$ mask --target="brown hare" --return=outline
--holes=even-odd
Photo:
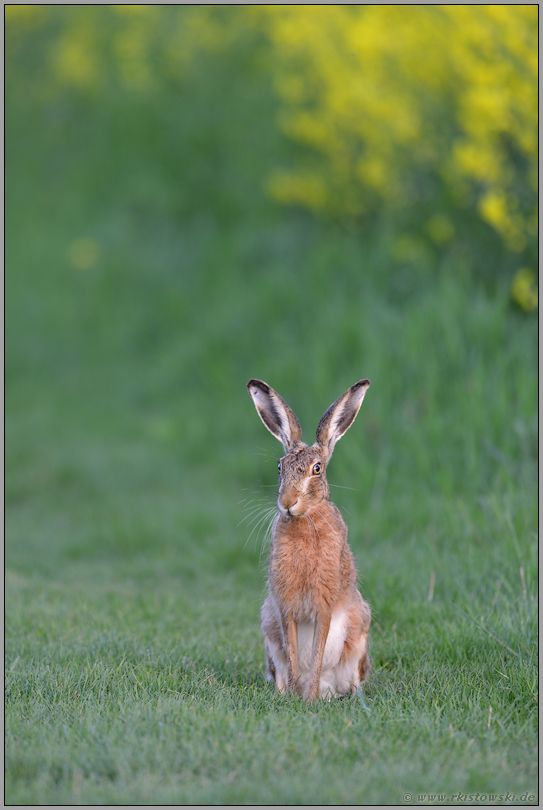
[[[370,608],[357,589],[357,572],[354,557],[347,540],[347,528],[337,507],[330,502],[326,468],[336,443],[354,421],[370,383],[366,378],[351,387],[328,408],[318,425],[315,443],[309,447],[301,441],[302,431],[297,417],[280,395],[264,381],[251,379],[247,387],[264,425],[284,445],[285,455],[279,463],[278,513],[273,525],[268,574],[268,595],[262,607],[261,615],[267,659],[267,679],[275,683],[280,692],[287,690],[301,694],[309,701],[355,693],[369,671],[368,638],[371,619]]]

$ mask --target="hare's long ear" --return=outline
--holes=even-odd
[[[256,379],[252,379],[248,382],[247,387],[262,421],[267,428],[283,445],[286,452],[290,452],[301,440],[302,433],[300,424],[295,414],[278,393],[265,382]]]
[[[330,406],[321,419],[317,429],[316,438],[326,463],[331,456],[336,443],[344,434],[353,422],[360,408],[366,392],[370,385],[370,380],[364,379],[352,386]]]

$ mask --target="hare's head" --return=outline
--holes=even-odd
[[[302,440],[302,431],[297,417],[280,395],[265,382],[253,379],[246,385],[265,426],[283,444],[285,455],[279,462],[279,484],[278,507],[283,517],[300,517],[329,497],[329,489],[326,477],[326,468],[336,443],[354,421],[370,383],[367,379],[361,380],[350,388],[329,407],[319,422],[315,443],[308,447]]]

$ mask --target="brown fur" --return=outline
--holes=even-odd
[[[372,612],[357,590],[357,573],[354,558],[347,539],[347,528],[337,507],[329,501],[329,490],[325,470],[335,444],[354,420],[369,384],[366,379],[352,387],[329,408],[319,424],[316,443],[309,447],[302,443],[299,422],[289,407],[271,387],[259,380],[250,380],[248,387],[264,424],[284,445],[287,454],[280,460],[279,511],[273,527],[268,574],[268,596],[262,608],[262,622],[267,658],[267,676],[281,691],[291,690],[301,694],[309,701],[325,696],[353,693],[369,672],[368,640]],[[311,651],[308,657],[308,633],[312,633]],[[299,648],[300,631],[302,635],[303,650]]]

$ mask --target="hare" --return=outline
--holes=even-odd
[[[273,525],[268,574],[268,595],[262,607],[261,616],[267,660],[267,679],[275,684],[280,692],[292,691],[311,701],[355,693],[369,672],[368,638],[371,619],[370,608],[357,589],[357,572],[354,557],[347,540],[347,528],[337,507],[330,502],[326,468],[336,443],[354,421],[370,383],[366,378],[352,386],[328,408],[318,424],[315,443],[309,447],[301,440],[302,432],[296,415],[278,393],[265,382],[252,378],[247,386],[262,421],[266,427],[284,446],[285,454],[279,463],[278,513]]]

